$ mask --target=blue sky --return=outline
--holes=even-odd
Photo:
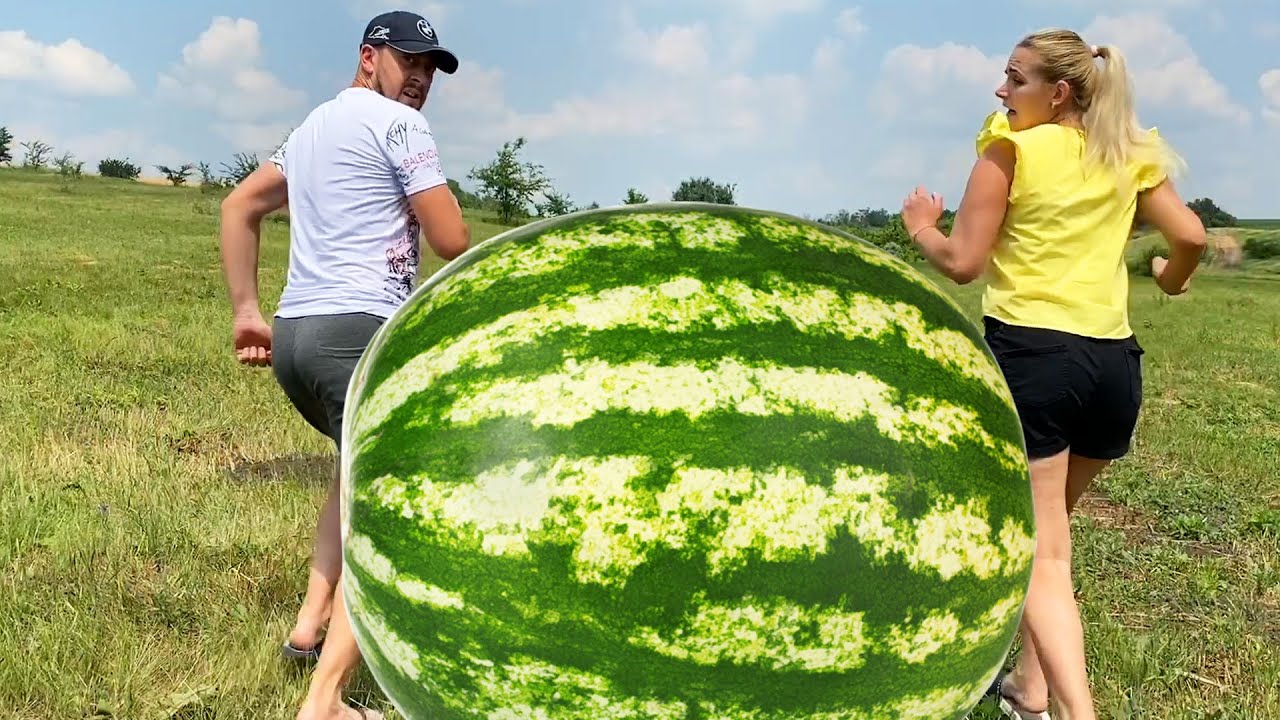
[[[377,0],[180,3],[142,0],[126,3],[2,0],[0,19],[0,119],[21,141],[38,137],[94,166],[104,156],[127,156],[144,165],[208,161],[216,168],[243,150],[264,156],[312,108],[351,82],[360,31],[374,12],[399,7],[423,11],[463,63],[457,75],[439,77],[426,107],[448,174],[468,186],[467,171],[489,160],[504,140],[528,136],[527,159],[543,164],[557,187],[579,203],[619,203],[629,185],[662,200],[686,177],[703,175],[737,185],[740,204],[809,215],[868,206],[895,209],[916,183],[944,193],[948,207],[956,206],[973,159],[973,135],[989,110],[1008,50],[1025,32],[1045,26],[1071,26],[1093,43],[1117,43],[1130,60],[1143,124],[1158,126],[1189,162],[1189,175],[1179,182],[1185,196],[1211,196],[1242,217],[1280,217],[1280,13],[1273,0],[1214,3],[1200,0],[1013,0],[980,4],[914,0],[843,3],[832,0],[547,0],[406,0],[398,5]]]

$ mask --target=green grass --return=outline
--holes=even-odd
[[[240,368],[231,353],[228,310],[218,262],[216,200],[197,191],[87,178],[66,191],[55,175],[0,170],[0,442],[0,707],[6,718],[291,718],[305,689],[305,678],[282,666],[275,653],[293,618],[304,585],[312,527],[332,462],[329,446],[294,414],[267,370]],[[1185,297],[1164,299],[1148,278],[1133,278],[1133,319],[1147,352],[1147,401],[1134,454],[1104,476],[1077,519],[1076,568],[1088,633],[1091,673],[1103,718],[1280,718],[1280,320],[1280,282],[1208,270]],[[266,224],[260,290],[268,313],[283,284],[288,225]],[[977,319],[979,288],[944,284]],[[361,673],[355,697],[376,706],[382,702],[374,684]],[[475,238],[489,237],[503,228],[472,216]]]
[[[1239,219],[1237,223],[1239,227],[1254,229],[1280,229],[1280,219]]]

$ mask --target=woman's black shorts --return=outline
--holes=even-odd
[[[1069,448],[1072,454],[1100,460],[1117,460],[1129,451],[1143,399],[1142,356],[1144,352],[1134,336],[1120,340],[1091,338],[1053,330],[1012,325],[984,316],[985,339],[997,360],[1011,391],[1020,419],[1030,459],[1051,456]]]

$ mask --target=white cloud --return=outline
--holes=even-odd
[[[307,98],[305,92],[290,87],[274,74],[262,67],[262,48],[259,27],[254,21],[242,18],[216,17],[205,31],[183,48],[181,60],[157,78],[157,95],[164,100],[184,103],[208,111],[211,115],[208,127],[234,144],[238,151],[265,154],[277,147],[289,129],[301,120]]]
[[[158,77],[158,92],[162,97],[208,109],[223,121],[239,125],[277,119],[283,115],[296,115],[307,99],[304,92],[289,87],[273,74],[260,66],[262,56],[260,32],[254,20],[217,17],[199,37],[183,48],[182,61]]]
[[[1190,109],[1210,116],[1240,124],[1249,123],[1249,112],[1231,99],[1228,89],[1203,66],[1187,39],[1173,28],[1160,15],[1132,13],[1125,15],[1097,17],[1081,34],[1092,44],[1115,44],[1126,58],[1139,102],[1147,102],[1156,107]]]
[[[1254,24],[1254,32],[1261,40],[1280,40],[1280,22],[1274,21],[1265,21]]]
[[[825,0],[721,0],[722,4],[731,12],[758,24],[768,23],[787,15],[812,13],[822,8]]]
[[[1263,97],[1263,116],[1269,122],[1280,128],[1280,67],[1263,73],[1257,81]]]
[[[507,105],[503,71],[464,64],[455,77],[441,84],[438,98],[427,107],[427,116],[443,135],[467,148],[483,146],[487,155],[497,143],[521,135],[532,141],[592,137],[664,138],[688,152],[711,153],[730,147],[742,147],[774,138],[793,139],[810,108],[810,77],[788,73],[750,75],[734,62],[732,42],[718,54],[709,42],[715,33],[705,24],[673,24],[653,29],[640,27],[629,13],[624,12],[617,53],[625,62],[619,78],[604,87],[560,97],[541,109],[517,111]]]
[[[708,28],[704,23],[692,25],[671,25],[652,33],[632,25],[625,30],[621,46],[623,54],[629,59],[642,65],[647,64],[660,71],[681,75],[701,73],[706,71],[710,64],[708,45]]]
[[[822,39],[815,49],[812,61],[814,72],[824,77],[828,77],[841,74],[844,68],[844,45],[842,41],[836,38],[827,37]]]
[[[836,21],[836,28],[843,35],[850,37],[856,37],[866,33],[867,27],[861,18],[861,8],[857,7],[843,9],[838,15]]]
[[[873,94],[873,106],[882,116],[890,120],[929,124],[950,124],[955,117],[972,124],[980,120],[980,116],[999,106],[993,94],[1001,82],[1006,58],[987,55],[976,47],[948,42],[935,47],[923,47],[912,44],[899,45],[887,53],[882,64],[880,80]]]
[[[811,62],[815,78],[827,88],[833,88],[848,79],[850,75],[846,58],[846,50],[851,40],[857,39],[866,33],[867,27],[862,20],[860,7],[844,8],[835,18],[835,35],[825,37],[820,40],[814,51]]]
[[[46,84],[65,94],[83,96],[119,96],[131,94],[135,89],[134,81],[128,73],[101,53],[73,38],[56,45],[47,45],[30,38],[25,31],[0,31],[0,80],[13,80],[28,81],[38,85]]]

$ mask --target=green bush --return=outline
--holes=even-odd
[[[1167,254],[1163,246],[1153,243],[1142,248],[1137,252],[1130,254],[1127,259],[1127,265],[1130,273],[1139,276],[1152,277],[1151,263],[1153,258],[1159,256],[1167,258]]]
[[[99,175],[103,177],[131,180],[137,180],[141,172],[140,166],[134,164],[127,159],[123,160],[112,158],[107,158],[99,162],[98,167]]]
[[[1280,257],[1280,232],[1269,232],[1248,238],[1244,245],[1244,253],[1248,258],[1258,260]]]

